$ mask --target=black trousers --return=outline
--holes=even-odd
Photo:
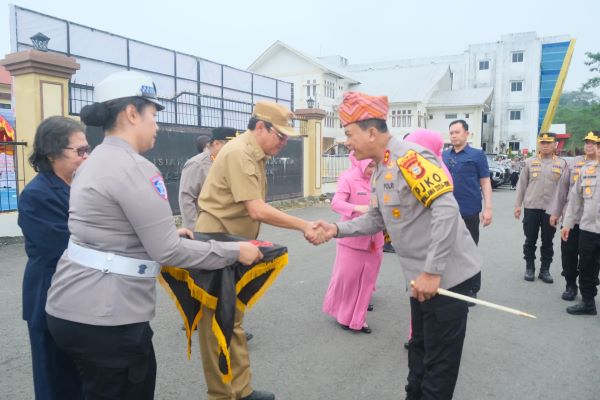
[[[152,341],[153,333],[148,322],[139,323],[117,326],[99,326],[83,324],[56,318],[48,315],[47,319],[50,332],[59,347],[69,355],[78,367],[82,381],[85,400],[150,400],[154,398],[154,394],[156,374],[156,361]]]
[[[583,299],[590,300],[594,299],[598,292],[597,287],[599,283],[599,275],[600,265],[599,261],[600,257],[600,234],[589,232],[584,230],[580,230],[579,243],[579,253],[580,257],[579,270],[579,288]]]
[[[478,245],[479,239],[479,234],[480,218],[479,213],[469,216],[463,216],[462,218],[476,245]],[[472,278],[473,286],[471,290],[473,294],[478,293],[481,287],[481,272],[479,272]]]
[[[556,228],[550,225],[549,220],[550,216],[540,209],[532,209],[524,208],[523,227],[525,237],[525,241],[523,248],[524,258],[528,264],[533,264],[535,258],[536,246],[538,234],[541,230],[541,246],[540,250],[541,256],[541,269],[549,269],[554,254],[552,241],[556,231]]]
[[[412,326],[412,338],[408,356],[409,372],[405,388],[407,395],[406,400],[447,400],[452,399],[460,366],[463,344],[466,332],[468,308],[467,303],[445,296],[438,295],[422,303],[414,298],[410,298]],[[469,294],[473,282],[469,279],[449,290],[462,294]]]
[[[561,253],[562,271],[561,275],[565,277],[567,285],[575,286],[576,284],[578,274],[579,254],[579,241],[580,231],[579,226],[577,223],[570,231],[567,242],[561,239]]]

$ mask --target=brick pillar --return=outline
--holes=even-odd
[[[71,77],[80,67],[75,58],[56,53],[46,52],[31,49],[7,55],[0,63],[7,69],[13,78],[13,87],[14,109],[16,118],[15,137],[16,141],[27,142],[25,157],[30,154],[36,129],[42,120],[48,117],[58,115],[69,116],[69,82]],[[35,175],[35,171],[25,162],[25,168],[19,168],[17,178],[19,182],[24,182],[24,185],[20,185],[20,191]],[[17,165],[23,165],[20,159]]]
[[[322,121],[326,114],[323,110],[311,108],[312,109],[301,109],[295,110],[295,114],[302,118],[306,123],[306,136],[304,140],[304,196],[317,196],[321,194],[321,171],[322,149]]]

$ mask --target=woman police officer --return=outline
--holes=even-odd
[[[86,399],[152,399],[154,395],[156,364],[149,321],[155,314],[155,282],[161,265],[173,265],[184,268],[219,269],[238,261],[249,265],[263,257],[258,248],[249,243],[198,242],[180,237],[193,235],[188,229],[176,229],[169,204],[165,184],[157,168],[140,155],[153,147],[157,131],[156,112],[164,108],[156,98],[155,85],[149,77],[133,71],[113,73],[97,85],[95,92],[97,103],[84,107],[81,112],[82,121],[88,125],[104,126],[106,137],[77,172],[71,188],[69,224],[71,235],[67,249],[60,259],[48,293],[46,308],[49,330],[60,348],[69,354],[79,368]]]

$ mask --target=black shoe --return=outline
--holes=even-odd
[[[245,336],[247,341],[249,341],[253,338],[253,334],[251,333],[245,332]]]
[[[373,311],[374,309],[374,308],[373,304],[369,304],[367,310],[368,311]]]
[[[575,300],[578,291],[577,286],[573,285],[567,285],[565,290],[562,294],[561,298],[566,301],[571,301]]]
[[[355,332],[362,332],[368,334],[372,333],[372,329],[371,328],[367,326],[363,326],[360,330],[351,329],[350,327],[346,325],[340,324],[340,327],[344,330],[349,330]]]
[[[575,305],[571,306],[566,309],[567,313],[574,315],[597,315],[596,305],[594,300],[585,300]]]
[[[524,276],[524,280],[529,281],[534,281],[535,277],[535,270],[531,269],[526,269],[525,275]]]
[[[241,398],[241,400],[275,400],[275,397],[273,393],[264,391],[260,391],[254,390],[250,395],[245,397]]]
[[[391,243],[385,243],[383,247],[383,252],[394,253],[395,253],[395,250]]]
[[[553,279],[548,270],[541,270],[538,276],[539,279],[546,283],[551,284],[554,282]]]

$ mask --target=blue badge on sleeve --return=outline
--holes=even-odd
[[[167,190],[162,176],[158,175],[155,176],[151,178],[150,179],[152,184],[159,196],[165,200],[169,199],[168,198]]]

